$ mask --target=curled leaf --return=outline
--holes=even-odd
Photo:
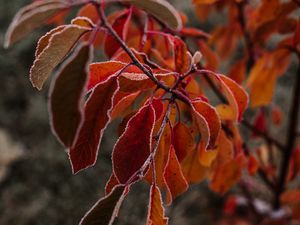
[[[218,114],[217,113],[216,109],[205,102],[200,100],[192,102],[192,106],[196,121],[197,126],[199,131],[201,135],[201,142],[203,142],[205,147],[205,149],[210,148],[214,148],[216,140],[217,140],[221,127],[221,122]]]

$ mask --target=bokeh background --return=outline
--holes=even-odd
[[[116,140],[115,133],[116,124],[110,125],[104,137],[100,157],[95,167],[73,176],[67,154],[51,133],[47,109],[48,87],[40,92],[31,87],[28,77],[28,72],[33,61],[35,48],[38,38],[50,28],[48,27],[39,30],[8,50],[2,48],[5,32],[11,20],[20,7],[26,5],[30,0],[0,0],[0,127],[0,225],[73,225],[78,223],[84,214],[103,194],[105,183],[111,172],[110,155],[114,141]],[[221,224],[222,210],[224,197],[210,192],[206,182],[197,185],[193,185],[187,193],[177,199],[172,206],[167,208],[167,214],[171,217],[170,224],[175,225]],[[137,225],[144,224],[146,219],[148,195],[148,184],[142,183],[134,186],[122,207],[116,224]],[[190,0],[172,0],[177,8],[186,12],[191,23],[206,30],[223,19],[221,14],[204,24],[198,24],[192,9]],[[275,101],[282,102],[289,97],[288,89],[291,85],[291,75],[287,75],[279,80],[277,97]],[[248,217],[242,210],[239,217]],[[273,131],[279,133],[285,130],[281,130]]]

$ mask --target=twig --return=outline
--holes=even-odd
[[[179,92],[165,85],[161,82],[154,76],[150,70],[149,70],[140,62],[132,51],[125,43],[116,32],[112,27],[108,21],[103,9],[100,4],[99,2],[92,1],[102,22],[102,26],[108,30],[108,31],[115,39],[120,45],[122,48],[128,55],[131,59],[134,64],[135,65],[150,79],[160,88],[173,95],[175,98],[180,100],[186,103],[186,104],[190,104],[190,102],[188,98]]]

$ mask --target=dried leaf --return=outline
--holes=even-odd
[[[51,117],[53,130],[57,136],[60,141],[67,147],[71,147],[74,141],[76,133],[82,119],[82,112],[81,107],[83,100],[83,96],[88,73],[87,69],[89,63],[91,59],[91,55],[92,51],[89,45],[80,46],[72,55],[71,59],[64,63],[61,70],[56,74],[56,79],[53,83],[52,87],[50,91],[50,115]]]
[[[33,86],[40,90],[46,80],[50,75],[54,68],[66,57],[78,40],[82,35],[90,30],[89,28],[82,27],[75,25],[69,25],[59,32],[54,33],[52,37],[50,38],[48,46],[42,51],[36,59],[30,71],[30,78]]]
[[[118,185],[120,186],[115,187],[110,194],[100,199],[92,208],[82,219],[80,223],[80,225],[109,225],[113,224],[114,220],[118,213],[120,207],[122,203],[125,196],[126,189],[125,186],[124,186]]]
[[[5,40],[5,44],[4,44],[6,48],[10,47],[13,44],[22,39],[34,30],[39,27],[45,24],[49,18],[53,17],[56,14],[69,6],[63,1],[53,0],[49,0],[47,1],[43,1],[35,2],[20,9],[14,18],[8,29]]]

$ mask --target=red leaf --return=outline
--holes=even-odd
[[[196,39],[200,38],[199,39],[201,38],[203,39],[207,39],[211,36],[209,34],[199,29],[195,28],[186,28],[188,27],[184,28],[179,32],[183,35],[187,37],[198,38]]]
[[[106,61],[108,62],[104,62],[94,63],[90,65],[90,73],[89,77],[88,90],[89,90],[95,87],[97,84],[102,82],[109,78],[111,76],[117,73],[123,69],[126,65],[126,64],[121,62],[115,61]]]
[[[119,139],[116,144],[112,155],[113,167],[114,172],[116,176],[120,183],[124,184],[142,167],[149,156],[150,155],[152,134],[155,120],[155,113],[153,108],[151,104],[147,104],[142,108],[128,121],[126,130]]]
[[[257,130],[264,133],[265,131],[266,133],[267,127],[267,123],[265,114],[263,110],[260,110],[256,118],[255,117],[254,126],[256,129]],[[256,132],[253,132],[252,136],[254,137],[258,137],[257,136]]]
[[[215,108],[203,101],[200,100],[192,102],[193,110],[196,116],[196,121],[198,128],[199,131],[201,135],[201,139],[204,143],[205,149],[210,148],[214,148],[215,143],[218,137],[221,127],[221,122],[218,114]]]
[[[125,41],[127,35],[129,23],[131,18],[131,13],[128,11],[124,11],[126,12],[122,14],[117,18],[116,18],[112,25],[113,28],[120,37],[121,39]],[[104,45],[104,50],[107,56],[111,58],[117,51],[120,47],[120,45],[111,34],[107,34]]]
[[[156,122],[157,121],[161,118],[161,117],[164,111],[164,106],[161,100],[162,99],[153,98],[155,99],[152,99],[151,103],[155,111]]]
[[[184,176],[180,165],[178,160],[173,146],[170,146],[169,154],[167,164],[165,168],[164,174],[165,182],[167,185],[167,203],[169,204],[178,196],[184,192],[188,189],[188,184]]]
[[[113,98],[118,89],[118,83],[117,78],[113,77],[108,80],[102,83],[98,84],[92,93],[87,102],[85,108],[85,116],[84,121],[80,129],[74,144],[71,148],[69,152],[73,170],[74,173],[77,173],[78,171],[94,165],[96,161],[99,147],[103,133],[106,127],[110,120],[110,116],[109,115],[113,105]]]
[[[141,92],[135,92],[131,94],[127,94],[124,96],[122,96],[122,99],[117,99],[117,96],[119,95],[115,95],[114,102],[115,105],[114,106],[111,113],[111,119],[113,120],[118,117],[126,115],[125,111],[126,112],[129,111],[131,105],[133,104],[137,97],[140,93]],[[117,93],[121,93],[123,92],[119,92]]]
[[[79,126],[82,118],[81,105],[83,98],[83,93],[85,86],[87,78],[87,68],[90,60],[91,54],[91,50],[89,45],[83,45],[74,52],[72,58],[63,65],[61,70],[58,73],[50,91],[50,113],[52,122],[52,126],[55,133],[59,139],[66,147],[70,147],[73,143]]]
[[[148,211],[147,225],[167,225],[168,223],[168,218],[165,217],[165,214],[161,197],[161,194],[159,189],[155,184],[151,185],[150,194],[149,210]]]
[[[126,190],[125,186],[124,186],[118,185],[120,186],[115,187],[112,192],[108,195],[100,199],[92,208],[82,219],[80,223],[80,225],[111,225],[114,221],[114,220],[118,213],[120,207],[126,194]]]
[[[119,183],[115,175],[112,173],[109,179],[106,184],[105,189],[105,194],[108,195],[118,184],[119,186]]]

